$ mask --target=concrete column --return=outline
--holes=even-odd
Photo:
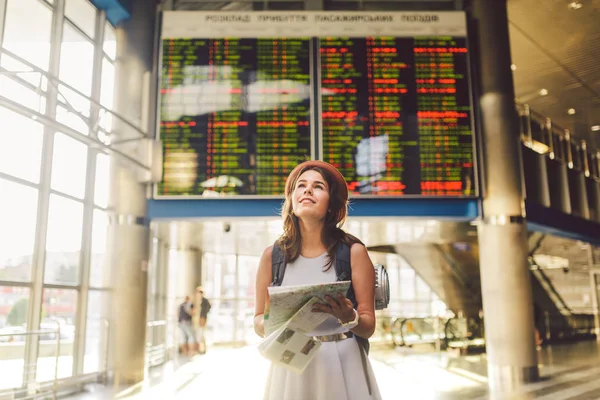
[[[492,392],[515,392],[525,383],[536,381],[539,377],[536,355],[531,284],[528,261],[527,234],[524,216],[519,130],[518,120],[514,103],[514,90],[511,69],[506,0],[473,0],[473,16],[477,23],[478,53],[475,58],[479,65],[480,85],[480,106],[482,122],[483,198],[484,221],[479,225],[480,265],[488,366],[488,382]]]
[[[199,284],[200,268],[198,260],[199,256],[197,251],[193,249],[187,249],[183,250],[177,250],[176,263],[175,265],[170,265],[170,268],[176,268],[176,289],[175,298],[181,302],[186,296],[190,296],[191,300],[195,300],[195,289]]]
[[[109,231],[108,257],[110,261],[113,291],[111,316],[110,363],[115,385],[135,383],[144,379],[147,288],[147,268],[149,256],[149,232],[146,216],[146,186],[140,181],[141,174],[119,157],[114,155],[111,159],[111,187],[109,205],[111,212]],[[149,128],[147,100],[142,97],[148,90],[144,75],[153,70],[154,39],[156,0],[133,0],[131,18],[117,28],[117,58],[115,64],[115,112],[145,131]],[[113,127],[114,142],[141,136],[128,125],[116,120]],[[119,148],[129,153],[135,152],[139,142],[130,142],[127,149],[123,147]]]

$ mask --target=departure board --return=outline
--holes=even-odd
[[[320,40],[322,144],[323,159],[339,168],[348,181],[348,186],[352,193],[367,195],[408,195],[453,196],[474,195],[473,177],[473,141],[466,38],[436,36],[415,38],[381,37],[352,38],[348,37],[327,37]]]
[[[345,176],[352,196],[476,196],[473,120],[465,13],[456,12],[213,12],[168,11],[164,13],[162,27],[159,135],[163,145],[163,180],[156,185],[155,197],[282,196],[288,173],[300,162],[312,158],[322,159],[336,166]]]
[[[310,40],[305,38],[243,38],[197,39],[172,39],[163,41],[160,136],[163,143],[163,180],[158,186],[158,195],[198,195],[206,197],[225,195],[278,195],[282,193],[288,173],[299,162],[311,157],[311,111]]]

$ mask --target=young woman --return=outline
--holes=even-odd
[[[358,344],[356,336],[367,339],[372,335],[375,329],[374,300],[374,269],[365,247],[358,239],[346,233],[341,229],[347,214],[348,191],[344,177],[334,166],[321,161],[307,161],[297,166],[290,174],[286,182],[284,203],[282,212],[284,233],[277,242],[286,256],[287,265],[282,285],[297,285],[336,282],[337,278],[335,270],[335,250],[338,243],[342,242],[350,246],[352,278],[352,284],[358,306],[354,309],[351,301],[342,292],[334,298],[328,297],[327,304],[316,305],[313,312],[322,312],[330,314],[325,322],[309,335],[317,337],[322,343],[317,354],[302,374],[296,374],[275,365],[271,366],[264,399],[278,400],[376,400],[381,398],[372,369],[364,351]],[[265,250],[261,258],[256,281],[256,303],[254,325],[257,335],[264,336],[264,312],[272,277],[271,261],[272,246]]]

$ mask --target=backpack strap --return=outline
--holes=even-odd
[[[352,275],[350,259],[350,246],[340,241],[336,247],[335,264],[335,269],[338,282],[339,281],[352,280]],[[345,334],[349,337],[354,337],[358,343],[361,356],[361,360],[369,394],[372,393],[371,383],[368,371],[367,362],[367,357],[369,352],[370,346],[368,339],[363,338],[350,332]],[[351,284],[346,297],[352,302],[354,308],[357,309],[357,302],[355,296],[353,285]]]
[[[344,281],[352,279],[352,275],[350,259],[350,247],[346,243],[340,242],[336,245],[335,260],[335,269],[338,282],[339,281]],[[355,297],[354,290],[351,284],[347,294],[347,298],[351,300],[354,308],[358,307]]]
[[[285,254],[277,242],[275,242],[272,249],[272,281],[271,286],[281,286],[285,272],[286,266]]]
[[[346,243],[340,242],[336,245],[335,262],[335,268],[338,281],[351,280],[351,276],[350,253],[350,247]]]

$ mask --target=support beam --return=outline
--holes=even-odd
[[[514,90],[512,77],[506,0],[473,0],[473,16],[477,23],[478,54],[477,59],[481,79],[480,108],[482,121],[483,201],[483,220],[478,228],[480,247],[480,262],[488,367],[488,382],[493,398],[497,393],[517,392],[524,384],[538,380],[539,376],[535,343],[532,293],[528,263],[528,248],[527,231],[524,216],[522,177],[518,119],[514,105]]]
[[[110,366],[114,374],[113,381],[115,385],[132,384],[143,380],[145,373],[145,347],[147,291],[147,265],[149,257],[149,230],[146,224],[146,187],[139,182],[139,176],[115,157],[111,157],[111,188],[108,208],[113,211],[108,230],[110,240],[108,253],[109,265],[112,270],[112,306]],[[132,18],[122,23],[116,30],[117,42],[117,56],[115,64],[115,110],[129,120],[140,125],[141,131],[148,131],[148,104],[143,95],[148,92],[148,80],[143,77],[152,70],[155,62],[154,55],[155,22],[158,0],[133,0],[131,7]],[[128,138],[128,126],[119,126],[114,130],[123,136],[116,139]]]

